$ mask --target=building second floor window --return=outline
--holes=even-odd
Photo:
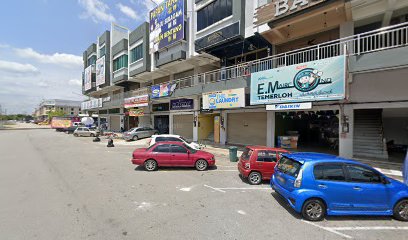
[[[103,47],[99,49],[99,57],[103,57],[106,53],[106,48],[104,45]]]
[[[87,66],[91,66],[91,65],[96,63],[96,55],[91,56],[90,58],[88,58],[87,62]]]
[[[197,12],[197,31],[199,31],[227,17],[232,15],[232,0],[216,0],[214,1],[198,11]]]
[[[132,49],[130,55],[131,53],[131,63],[132,63],[143,58],[143,44],[141,44]]]
[[[121,56],[113,60],[113,71],[119,70],[119,69],[123,68],[127,68],[128,66],[128,55],[121,55]]]

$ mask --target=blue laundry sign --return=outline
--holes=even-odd
[[[250,101],[251,105],[284,103],[299,102],[309,102],[318,101],[337,100],[344,99],[345,95],[345,55],[309,62],[252,73],[251,78],[251,86]]]

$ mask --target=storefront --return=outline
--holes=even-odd
[[[170,121],[169,104],[170,103],[166,102],[164,103],[160,103],[152,104],[153,120],[154,128],[158,130],[160,134],[169,134],[170,132]]]
[[[267,135],[265,130],[267,129],[267,114],[265,110],[257,110],[259,109],[250,110],[242,111],[228,112],[227,117],[227,144],[244,145],[266,145],[266,139]]]
[[[194,109],[194,99],[188,99],[184,98],[182,99],[174,99],[170,100],[170,108],[172,119],[172,133],[178,135],[182,136],[189,140],[194,140],[194,116],[195,118]]]
[[[139,118],[145,116],[145,110],[146,110],[148,106],[149,98],[147,91],[147,90],[143,91],[140,91],[136,93],[135,92],[135,96],[129,98],[125,98],[124,101],[125,114],[124,125],[125,130],[128,130],[135,127],[138,127],[140,122]]]

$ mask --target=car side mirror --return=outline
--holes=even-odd
[[[381,177],[381,183],[384,184],[388,184],[391,182],[386,178],[388,177],[382,176]]]

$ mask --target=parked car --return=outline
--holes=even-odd
[[[162,166],[195,167],[198,171],[202,171],[206,170],[210,166],[215,165],[215,159],[213,154],[203,151],[194,149],[182,142],[176,142],[159,142],[153,145],[148,148],[143,148],[137,149],[133,152],[132,159],[132,163],[138,165],[143,165],[147,171],[153,171]]]
[[[70,127],[66,128],[65,127],[64,132],[68,134],[73,134],[78,127],[79,126],[72,126]]]
[[[94,137],[99,135],[99,133],[97,129],[95,128],[82,127],[78,127],[73,133],[73,134],[75,137],[82,136]]]
[[[179,135],[165,134],[161,134],[163,135],[152,135],[149,144],[149,146],[151,146],[158,142],[173,141],[182,142],[189,146],[190,147],[196,150],[200,150],[202,148],[198,143],[187,141],[186,139]]]
[[[247,146],[242,154],[239,159],[237,166],[241,176],[247,179],[250,184],[255,185],[260,184],[262,180],[269,180],[274,172],[274,169],[282,154],[288,152],[287,150],[279,148],[273,148],[262,146]]]
[[[292,154],[284,154],[275,169],[275,172],[270,182],[272,188],[286,199],[290,206],[307,220],[312,221],[318,221],[323,219],[327,215],[370,215],[393,216],[397,219],[403,221],[408,221],[408,186],[394,179],[387,177],[373,168],[359,162],[326,154],[310,153],[294,153]]]
[[[137,128],[133,128],[128,131],[123,133],[123,139],[127,141],[134,140],[134,141],[139,139],[151,137],[151,136],[159,133],[158,130],[148,127],[135,127]]]

